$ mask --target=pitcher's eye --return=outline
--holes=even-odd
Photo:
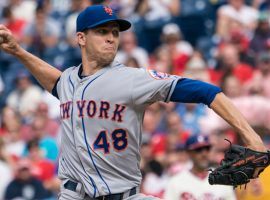
[[[112,32],[114,37],[118,37],[119,35],[119,30],[113,30]]]
[[[105,29],[99,29],[96,31],[100,34],[104,35],[108,33],[109,32]]]

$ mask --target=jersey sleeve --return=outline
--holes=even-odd
[[[211,84],[197,80],[194,80],[186,78],[182,78],[182,79],[178,81],[172,94],[170,100],[174,102],[189,103],[202,103],[210,107],[210,105],[218,93],[222,92],[220,88]]]
[[[132,95],[132,99],[135,105],[146,104],[150,104],[158,101],[162,101],[167,102],[169,101],[173,91],[177,82],[181,77],[173,75],[171,75],[153,70],[139,69],[135,74],[133,77]]]
[[[74,87],[71,76],[74,69],[74,67],[69,67],[71,68],[68,68],[64,71],[63,71],[61,75],[57,80],[52,91],[52,95],[59,99],[60,101],[62,94],[63,96],[62,92],[63,94],[65,90],[65,87],[69,88],[71,90],[75,89],[72,87]]]
[[[60,78],[60,76],[56,81],[51,93],[52,93],[52,95],[56,97],[58,100],[59,98],[57,88]]]

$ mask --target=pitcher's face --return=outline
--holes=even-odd
[[[77,33],[79,34],[83,34],[82,36],[83,38],[78,37],[78,41],[82,49],[84,49],[86,54],[89,59],[89,61],[94,60],[95,60],[102,65],[107,65],[111,63],[114,59],[116,55],[118,49],[119,43],[119,25],[115,22],[111,22],[104,24],[95,28],[87,30],[88,31]]]

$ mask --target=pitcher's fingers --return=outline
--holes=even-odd
[[[0,31],[3,30],[1,31],[5,31],[9,33],[10,35],[11,33],[11,32],[5,25],[1,24],[0,25]]]
[[[0,28],[0,37],[5,38],[7,39],[10,35],[10,32],[6,30],[1,30]]]
[[[8,29],[5,25],[1,24],[0,25],[0,30],[8,30]]]

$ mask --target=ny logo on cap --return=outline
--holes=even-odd
[[[113,14],[113,10],[109,7],[104,6],[104,9],[107,14],[112,15]]]

